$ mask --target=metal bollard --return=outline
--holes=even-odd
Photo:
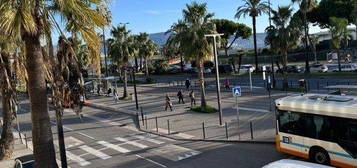
[[[171,121],[167,120],[168,131],[168,135],[170,135],[170,122]]]
[[[158,132],[158,119],[159,118],[155,117],[156,125],[156,132]]]
[[[146,131],[148,129],[147,118],[145,115],[145,125]]]
[[[226,139],[228,139],[229,138],[228,133],[228,126],[226,121],[225,123],[225,127],[226,135]]]
[[[24,134],[25,138],[24,137],[25,141],[26,148],[28,148],[27,138],[26,134]]]
[[[145,125],[144,122],[144,116],[143,109],[144,108],[140,107],[141,111],[141,115],[143,127]]]
[[[254,139],[253,134],[253,128],[251,120],[250,122],[250,127],[251,137],[252,141]]]
[[[203,137],[204,140],[206,138],[205,131],[205,125],[203,121],[202,125]]]

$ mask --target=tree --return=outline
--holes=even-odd
[[[138,53],[139,51],[138,55],[140,59],[140,68],[144,67],[143,66],[143,65],[142,61],[145,56],[145,52],[144,52],[145,50],[144,49],[146,44],[149,40],[149,34],[145,33],[139,33],[139,35],[137,35],[137,43]]]
[[[254,44],[255,64],[257,70],[259,69],[258,60],[257,46],[256,31],[256,17],[260,16],[263,13],[269,13],[270,8],[268,2],[259,0],[243,0],[244,3],[245,4],[239,7],[238,6],[237,12],[235,15],[236,18],[239,19],[243,16],[244,18],[247,14],[248,15],[251,17],[252,17],[253,28]]]
[[[354,17],[353,12],[354,5],[352,4],[356,3],[355,0],[321,0],[319,3],[318,7],[314,9],[307,13],[307,18],[309,22],[318,24],[321,28],[329,28],[330,24],[330,22],[329,18],[334,17],[347,19],[349,24],[353,24]]]
[[[152,41],[153,40],[148,40],[144,46],[143,47],[143,53],[144,57],[143,57],[145,60],[145,74],[147,81],[149,78],[149,73],[148,60],[153,56],[158,53],[158,48],[157,44]]]
[[[357,40],[357,1],[354,1],[353,6],[353,11],[351,12],[351,16],[353,19],[353,23],[355,26],[355,40]]]
[[[30,99],[30,105],[32,124],[32,135],[34,149],[35,167],[40,168],[47,168],[58,167],[55,158],[55,153],[51,128],[50,118],[48,113],[47,94],[45,82],[44,62],[42,54],[41,39],[47,30],[53,28],[49,25],[54,22],[53,12],[60,15],[63,20],[66,29],[71,29],[78,30],[85,41],[94,48],[98,46],[95,28],[103,26],[106,23],[103,17],[90,7],[98,5],[104,0],[90,1],[71,1],[67,0],[61,1],[54,1],[52,0],[44,2],[39,0],[33,1],[22,1],[0,0],[0,28],[6,33],[15,38],[21,39],[25,44],[26,62],[26,66],[28,78],[28,88]]]
[[[301,34],[301,30],[300,27],[296,27],[296,25],[291,23],[292,11],[292,9],[288,6],[283,6],[285,7],[280,7],[279,6],[278,11],[271,10],[273,15],[272,20],[274,25],[270,26],[266,29],[267,35],[266,39],[265,40],[271,47],[272,51],[273,51],[279,54],[283,55],[283,71],[282,71],[284,79],[284,83],[283,86],[285,90],[288,88],[287,66],[288,62],[288,51],[296,47],[299,40]]]
[[[340,18],[332,17],[330,19],[330,29],[329,27],[332,37],[330,43],[333,48],[337,50],[338,62],[339,72],[341,72],[341,61],[340,55],[341,41],[342,43],[343,39],[347,39],[348,33],[347,29],[348,21],[348,20],[344,18]]]
[[[113,62],[115,62],[119,68],[120,68],[124,75],[124,85],[123,98],[124,98],[128,97],[127,86],[127,73],[129,66],[129,61],[132,56],[134,53],[134,37],[130,35],[131,30],[127,30],[125,25],[121,26],[115,27],[113,27],[111,31],[111,33],[114,39],[110,39],[109,42],[109,56]]]
[[[211,42],[205,38],[205,35],[208,34],[216,33],[215,27],[214,23],[210,21],[214,14],[207,12],[207,3],[198,4],[197,2],[192,2],[191,4],[187,4],[185,9],[183,11],[183,20],[177,21],[179,22],[172,26],[172,33],[169,39],[169,41],[179,47],[181,54],[183,54],[186,60],[195,60],[198,71],[200,92],[201,92],[201,109],[205,109],[207,106],[205,90],[204,77],[203,71],[204,69],[203,65],[204,61],[208,59],[208,57],[213,55]]]
[[[301,21],[300,25],[303,25],[304,35],[305,37],[303,38],[305,49],[305,73],[310,73],[309,56],[308,50],[309,46],[309,42],[310,43],[310,47],[312,50],[312,42],[309,35],[309,24],[307,18],[307,13],[312,10],[316,5],[314,4],[316,4],[315,0],[292,0],[293,3],[298,3],[299,5],[299,11],[294,14],[296,15],[292,18],[298,19],[302,20]]]
[[[213,19],[212,22],[215,23],[216,27],[218,33],[224,34],[225,35],[221,36],[221,45],[222,47],[225,51],[226,56],[228,57],[228,51],[232,46],[238,38],[246,39],[250,37],[252,32],[251,28],[250,28],[244,24],[236,23],[232,21],[224,19]],[[232,56],[231,61],[231,63],[233,67],[234,70],[235,68],[234,59]],[[234,36],[233,40],[230,42],[229,43],[229,39],[233,36]]]

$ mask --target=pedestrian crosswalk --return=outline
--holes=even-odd
[[[75,165],[78,165],[82,167],[86,167],[94,162],[93,157],[98,158],[98,160],[105,160],[110,159],[119,154],[126,154],[132,152],[136,152],[140,150],[147,149],[154,149],[161,146],[163,144],[167,144],[172,142],[172,140],[167,140],[167,138],[156,136],[151,136],[147,134],[134,134],[130,135],[118,137],[114,137],[110,139],[96,141],[90,144],[81,144],[77,146],[67,149],[66,153],[69,160],[70,160],[74,167],[78,167]]]

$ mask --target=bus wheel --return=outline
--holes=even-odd
[[[320,147],[312,147],[310,150],[310,155],[309,153],[310,160],[311,160],[316,163],[325,165],[329,165],[330,163],[330,158],[327,152],[327,151]]]

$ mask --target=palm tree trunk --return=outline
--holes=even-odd
[[[180,59],[181,63],[180,61],[181,69],[182,74],[184,71],[184,67],[183,56],[184,55],[180,54]]]
[[[255,61],[256,71],[257,73],[259,68],[258,61],[257,49],[257,45],[256,30],[256,17],[254,16],[252,17],[253,21],[253,29],[254,45],[254,51]]]
[[[125,67],[123,68],[124,80],[124,87],[123,98],[128,97],[127,86],[128,86],[127,83],[128,79],[127,81],[127,68]]]
[[[55,158],[55,153],[52,133],[49,114],[48,113],[48,107],[47,92],[45,82],[45,75],[43,67],[44,62],[41,51],[40,36],[41,36],[40,32],[35,34],[26,33],[23,37],[26,45],[27,67],[28,77],[29,79],[28,88],[30,100],[30,105],[32,124],[32,132],[34,152],[35,164],[36,168],[58,168]]]
[[[11,130],[13,118],[13,113],[11,109],[11,96],[7,86],[8,76],[6,73],[9,73],[4,69],[7,67],[0,67],[0,77],[1,81],[0,85],[2,98],[2,107],[3,107],[2,111],[2,115],[3,121],[1,137],[0,142],[0,160],[11,158],[13,150],[14,146],[13,147],[14,142],[14,138]],[[0,58],[2,64],[4,63],[2,58]],[[0,57],[2,57],[3,56],[0,52]]]
[[[304,22],[305,26],[304,27],[305,37],[304,41],[305,47],[305,73],[310,73],[309,57],[308,48],[309,48],[308,43],[308,34],[309,32],[307,26],[306,19]]]
[[[239,61],[238,70],[238,75],[240,72],[242,61],[242,55],[239,55],[239,59],[238,57]]]
[[[341,61],[340,54],[340,50],[338,47],[337,50],[338,64],[339,72],[341,72],[342,71],[341,66]]]
[[[284,52],[283,63],[283,72],[282,70],[283,74],[283,89],[286,90],[287,90],[289,86],[288,83],[287,69],[288,59],[288,55],[287,51]]]
[[[138,63],[138,59],[135,55],[135,72],[138,72],[138,67],[139,69]]]
[[[206,107],[207,105],[205,91],[205,83],[204,79],[203,66],[203,62],[204,61],[201,60],[197,61],[197,66],[199,79],[199,83],[201,95],[201,107],[202,109]]]
[[[145,58],[145,75],[147,80],[149,78],[149,74],[148,63],[148,58]]]

